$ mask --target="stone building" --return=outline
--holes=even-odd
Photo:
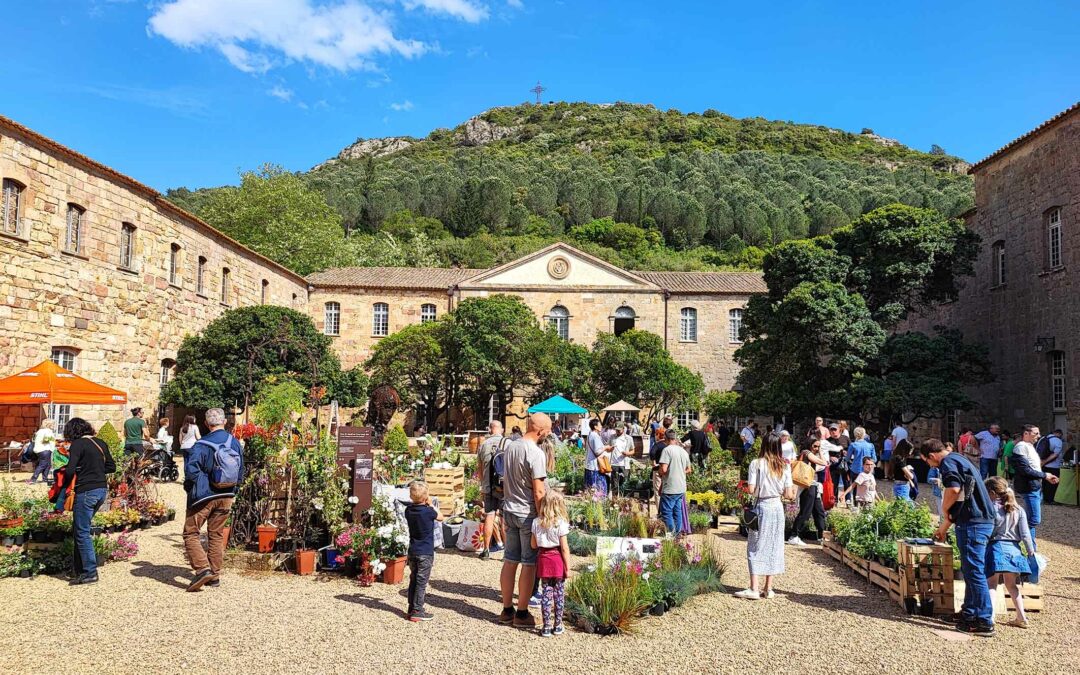
[[[968,279],[957,300],[940,306],[910,324],[924,331],[937,324],[960,328],[967,339],[988,345],[996,381],[970,392],[979,405],[974,411],[944,411],[943,435],[955,439],[961,426],[981,427],[995,420],[1014,433],[1025,423],[1039,424],[1044,434],[1053,429],[1080,431],[1080,310],[1075,302],[1080,292],[1080,104],[1077,104],[990,155],[969,169],[975,180],[976,207],[968,216],[968,225],[982,237],[982,252],[975,264],[975,276]]]
[[[556,324],[565,338],[590,346],[598,331],[649,330],[661,336],[676,359],[701,374],[708,389],[729,389],[734,383],[741,311],[750,295],[765,289],[757,273],[627,272],[561,243],[491,270],[390,268],[352,268],[328,270],[305,279],[246,248],[163,198],[157,191],[6,118],[0,117],[0,177],[4,186],[0,226],[0,377],[11,375],[48,358],[99,383],[126,391],[131,405],[143,407],[152,418],[162,384],[170,378],[182,337],[196,333],[230,307],[269,303],[308,311],[321,329],[335,337],[335,347],[345,367],[363,362],[378,339],[409,324],[436,318],[464,298],[504,292],[520,295],[542,321]],[[55,418],[60,426],[73,414],[116,425],[127,415],[121,409],[57,405],[35,410],[0,406],[0,443],[25,438],[43,414]],[[684,426],[698,411],[682,411]]]
[[[733,386],[738,369],[732,357],[738,346],[743,309],[751,294],[766,290],[760,273],[696,272],[629,272],[560,242],[491,270],[400,268],[338,268],[310,275],[309,311],[322,331],[335,337],[335,348],[345,367],[364,362],[377,340],[407,325],[437,318],[463,299],[499,293],[518,295],[546,324],[554,324],[565,339],[591,347],[599,331],[620,333],[633,327],[659,334],[675,359],[703,376],[707,390],[728,390]],[[700,412],[696,411],[678,411],[684,429]]]
[[[0,175],[3,193],[0,217],[0,376],[11,375],[49,358],[95,381],[126,391],[131,405],[140,405],[153,417],[161,384],[168,379],[182,338],[201,329],[229,307],[266,303],[306,308],[308,285],[302,277],[255,253],[165,200],[157,191],[5,118],[0,117]],[[116,408],[93,409],[89,406],[50,406],[38,413],[52,416],[61,425],[75,413],[98,423],[121,421],[127,412]],[[38,414],[0,407],[0,426],[6,430],[1,442],[24,436],[20,427],[36,424]]]

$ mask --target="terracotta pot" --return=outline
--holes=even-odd
[[[277,526],[269,525],[260,525],[257,527],[258,543],[258,552],[263,553],[269,553],[274,551],[278,530]]]
[[[231,532],[231,526],[224,526],[222,529],[222,534],[224,545],[226,548],[228,547],[229,539]]]
[[[383,583],[396,585],[402,583],[407,558],[403,556],[398,558],[384,561],[386,567],[383,572]]]
[[[310,575],[314,573],[315,569],[315,563],[316,551],[312,549],[302,549],[297,551],[295,560],[296,570],[299,575]]]

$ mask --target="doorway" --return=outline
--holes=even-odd
[[[633,309],[625,305],[620,307],[615,311],[613,323],[613,332],[616,337],[635,327],[636,315]]]

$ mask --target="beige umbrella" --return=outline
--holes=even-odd
[[[636,407],[629,403],[623,400],[620,400],[604,409],[600,412],[640,412],[640,408]]]

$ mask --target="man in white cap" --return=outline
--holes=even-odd
[[[703,468],[708,453],[708,442],[706,433],[702,429],[701,421],[695,419],[690,422],[691,430],[682,436],[680,440],[688,448],[691,459]]]

